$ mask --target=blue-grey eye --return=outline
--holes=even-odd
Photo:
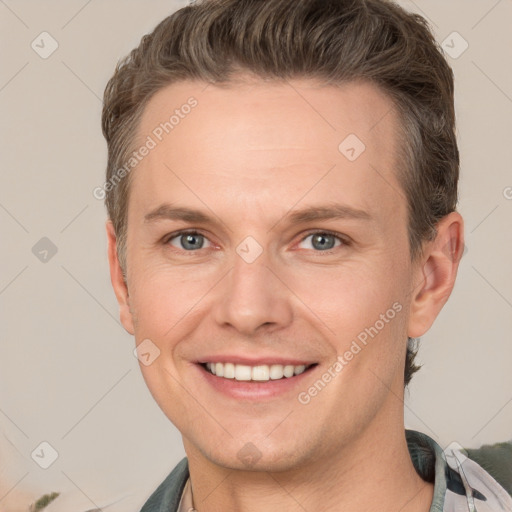
[[[314,249],[321,251],[329,250],[341,245],[341,239],[338,237],[328,233],[318,232],[309,235],[302,240],[300,244],[305,243],[309,239],[311,239],[311,244]],[[300,247],[308,249],[311,247]]]
[[[184,249],[188,251],[192,251],[198,249],[203,249],[205,242],[209,243],[206,238],[202,234],[193,232],[189,232],[185,233],[178,234],[168,240],[169,244],[180,249]]]

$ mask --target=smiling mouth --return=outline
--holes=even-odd
[[[278,364],[268,365],[257,365],[253,366],[230,363],[211,363],[209,362],[200,364],[207,372],[220,378],[249,382],[261,382],[288,379],[306,372],[318,364],[317,363],[306,365],[282,365]]]

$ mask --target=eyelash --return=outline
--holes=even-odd
[[[341,242],[339,246],[323,251],[311,249],[317,254],[326,255],[334,254],[338,250],[342,249],[351,245],[351,241],[348,237],[332,231],[326,230],[313,230],[308,232],[301,238],[299,243],[304,241],[304,240],[312,235],[316,235],[319,234],[332,236]]]
[[[335,232],[327,230],[313,230],[308,232],[302,237],[298,243],[300,243],[312,235],[320,234],[332,236],[338,239],[341,243],[341,245],[329,250],[322,251],[313,249],[313,252],[320,254],[327,255],[333,254],[336,249],[340,249],[345,246],[346,247],[351,245],[351,241],[347,237]],[[164,238],[163,244],[167,246],[169,245],[170,240],[187,234],[194,235],[199,235],[208,240],[208,238],[198,230],[190,229],[188,230],[183,230],[172,233]],[[183,249],[172,248],[180,251],[193,254],[199,252],[200,249],[193,251],[187,251]]]

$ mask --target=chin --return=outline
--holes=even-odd
[[[214,464],[221,467],[231,470],[257,472],[281,472],[295,469],[302,464],[297,454],[300,450],[295,447],[290,447],[286,450],[282,445],[278,447],[274,446],[262,446],[263,443],[259,444],[250,442],[243,443],[231,440],[231,444],[227,443],[223,443],[213,449],[205,447],[198,447],[204,457]]]

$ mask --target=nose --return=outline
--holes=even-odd
[[[214,317],[218,325],[222,327],[230,326],[240,333],[247,335],[255,334],[264,329],[277,329],[285,327],[291,323],[293,316],[291,300],[292,293],[283,283],[284,279],[278,277],[279,271],[271,266],[265,251],[254,261],[249,263],[235,253],[233,267],[216,289],[218,294],[215,298]]]

